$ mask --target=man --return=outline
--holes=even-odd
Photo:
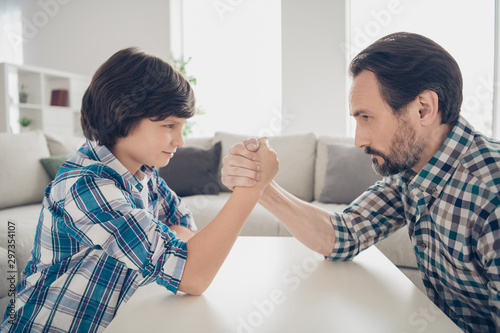
[[[282,221],[294,236],[309,247],[331,259],[350,259],[369,246],[407,225],[421,275],[429,297],[438,306],[463,330],[469,332],[500,332],[500,170],[500,144],[475,131],[471,125],[459,115],[462,101],[462,77],[456,61],[440,46],[426,37],[408,33],[395,33],[380,39],[357,55],[351,63],[349,71],[353,79],[350,95],[350,113],[356,121],[355,145],[371,155],[374,169],[385,177],[367,190],[341,213],[330,213],[298,199],[272,181],[259,202]],[[252,160],[258,145],[253,139],[236,145],[231,150],[231,154],[224,158],[223,183],[230,188],[237,186],[252,186],[259,178],[258,162]]]

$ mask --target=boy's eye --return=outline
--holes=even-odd
[[[167,125],[163,125],[163,127],[170,128],[174,128],[175,125],[173,124],[165,124]]]

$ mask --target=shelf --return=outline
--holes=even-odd
[[[17,103],[19,104],[11,104],[15,107],[29,109],[41,109],[43,105],[39,104],[21,103]]]
[[[50,133],[70,136],[75,135],[81,136],[82,132],[79,119],[82,98],[90,82],[90,77],[66,72],[37,67],[4,63],[0,63],[0,77],[4,78],[0,83],[0,132],[6,132],[19,133],[21,129],[19,123],[21,117],[29,117],[33,122],[30,128],[37,129]],[[67,96],[59,100],[58,104],[68,104],[65,106],[51,105],[52,94],[54,90],[67,90]],[[24,92],[28,94],[26,103],[20,103],[20,92]]]

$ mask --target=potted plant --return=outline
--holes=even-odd
[[[21,85],[21,88],[19,92],[19,102],[22,103],[27,103],[28,98],[29,94],[25,91],[24,86],[25,85]]]
[[[174,58],[171,53],[170,57],[173,65],[184,77],[188,82],[194,86],[197,84],[197,79],[191,75],[187,75],[186,66],[191,60],[190,56],[186,61],[183,55],[179,58]],[[192,128],[195,123],[192,121],[187,121],[184,126],[183,131],[183,136],[188,137],[192,132]],[[205,114],[201,106],[197,105],[195,109],[196,110],[195,115],[201,115]]]
[[[32,119],[31,119],[27,117],[21,117],[19,120],[19,122],[21,126],[21,131],[28,131],[32,123]]]

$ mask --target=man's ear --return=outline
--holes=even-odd
[[[431,90],[425,90],[417,96],[417,100],[418,98],[419,107],[420,121],[423,126],[428,126],[434,123],[434,122],[438,116],[438,98],[437,93]]]

